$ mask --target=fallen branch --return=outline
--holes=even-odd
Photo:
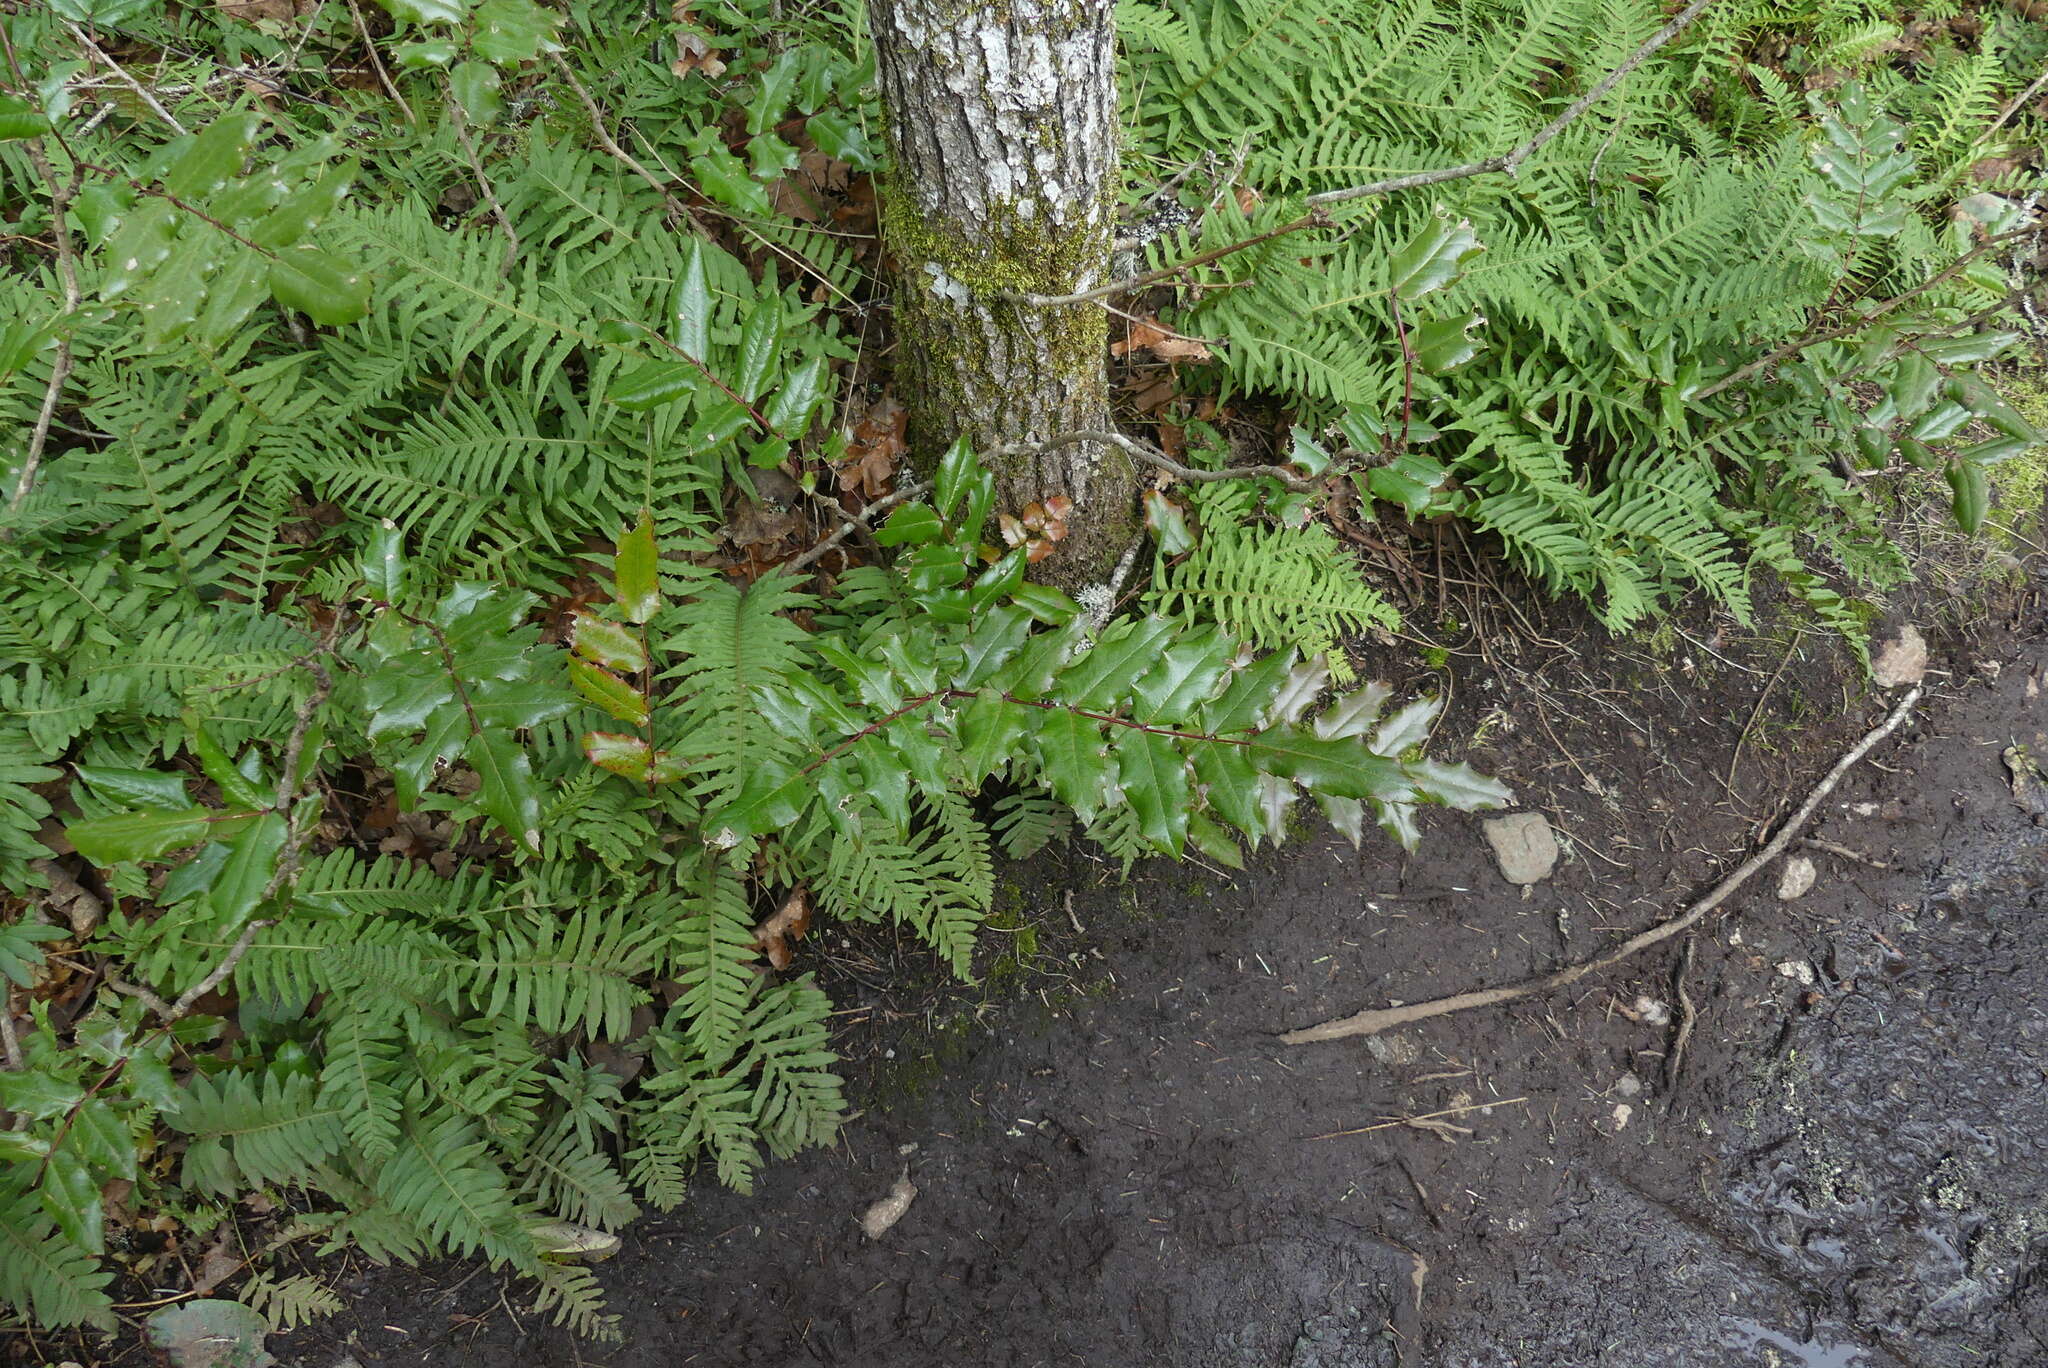
[[[837,511],[844,521],[837,530],[806,552],[782,564],[780,568],[793,572],[806,568],[837,548],[848,536],[861,529],[871,527],[876,516],[928,491],[931,487],[929,483],[920,481],[868,505],[858,514],[851,513],[835,500],[819,499]]]
[[[1042,442],[1013,444],[993,449],[987,456],[994,457],[1049,450],[1085,442],[1094,442],[1114,446],[1140,461],[1188,482],[1201,483],[1258,478],[1274,478],[1295,492],[1312,492],[1320,486],[1290,467],[1282,465],[1239,466],[1221,470],[1198,470],[1176,461],[1154,446],[1113,431],[1088,429],[1064,433]]]
[[[1612,951],[1544,976],[1500,988],[1474,991],[1393,1008],[1368,1010],[1279,1035],[1280,1043],[1298,1045],[1374,1034],[1430,1018],[1552,992],[1620,962],[1689,930],[1722,904],[1752,876],[1786,850],[1851,768],[1906,720],[1923,693],[1918,684],[1907,691],[1885,720],[1840,758],[1800,806],[1765,845],[1682,914],[1634,936]]]
[[[1366,1134],[1402,1126],[1427,1129],[1429,1125],[1447,1117],[1504,1106],[1526,1103],[1527,1096],[1476,1102],[1418,1116],[1400,1116],[1373,1125],[1336,1131],[1309,1137],[1312,1141]]]

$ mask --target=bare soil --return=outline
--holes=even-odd
[[[1837,647],[1809,633],[1617,643],[1558,609],[1472,640],[1446,672],[1404,682],[1457,690],[1442,735],[1479,737],[1470,754],[1562,833],[1566,859],[1526,897],[1502,879],[1472,817],[1434,812],[1419,853],[1313,835],[1235,875],[1154,864],[1124,880],[1077,848],[1019,867],[977,988],[947,987],[920,954],[884,936],[832,932],[807,949],[839,1003],[856,1117],[836,1147],[768,1167],[753,1197],[704,1186],[684,1209],[638,1223],[602,1274],[626,1337],[617,1345],[577,1343],[524,1310],[518,1285],[472,1266],[331,1269],[350,1311],[272,1347],[303,1368],[361,1365],[1106,1365],[1519,1368],[1800,1365],[1804,1368],[2017,1368],[2048,1363],[2048,820],[2040,789],[2014,791],[2006,747],[2048,757],[2048,584],[2037,578],[1948,611],[1917,609],[1935,649],[1923,711],[1844,782],[1811,832],[1818,885],[1786,903],[1769,868],[1697,934],[1555,996],[1440,1020],[1374,1040],[1286,1048],[1275,1033],[1353,1011],[1547,972],[1672,914],[1748,853],[1887,706]],[[919,1193],[900,1223],[871,1241],[856,1219],[906,1172]],[[1676,1077],[1669,1056],[1689,1002],[1695,1026]]]

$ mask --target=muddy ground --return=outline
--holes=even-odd
[[[2014,790],[2007,747],[2048,755],[2048,581],[2034,580],[1954,610],[1913,609],[1935,646],[1925,707],[1843,783],[1811,831],[1818,884],[1797,901],[1779,901],[1774,866],[1683,941],[1549,998],[1451,1017],[1376,1039],[1287,1048],[1273,1034],[1354,1010],[1547,972],[1671,914],[1740,860],[1888,704],[1825,639],[1792,631],[1716,639],[1674,628],[1645,642],[1614,643],[1560,612],[1473,639],[1450,664],[1457,696],[1444,727],[1565,836],[1558,872],[1525,897],[1502,879],[1472,817],[1432,813],[1418,854],[1313,836],[1234,875],[1148,865],[1128,882],[1076,849],[1019,869],[977,990],[945,990],[913,949],[833,931],[809,949],[840,1004],[856,1118],[835,1148],[769,1166],[753,1198],[705,1187],[685,1209],[638,1223],[602,1274],[626,1335],[619,1345],[578,1344],[526,1312],[518,1286],[474,1267],[331,1270],[351,1310],[272,1348],[302,1368],[371,1365],[1173,1365],[1177,1368],[1555,1368],[1788,1365],[1804,1368],[2017,1368],[2048,1363],[2048,814],[2040,788]],[[920,1194],[895,1228],[869,1242],[854,1219],[906,1172]],[[1688,1000],[1696,1023],[1675,1079],[1669,1054]]]

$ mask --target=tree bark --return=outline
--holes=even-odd
[[[1032,452],[1031,445],[1073,430],[1108,428],[1107,314],[1094,304],[1039,307],[1013,296],[1083,291],[1107,280],[1113,233],[1117,160],[1113,0],[870,0],[869,13],[888,128],[891,167],[883,186],[883,237],[895,263],[897,371],[917,453],[928,462],[962,433],[987,454],[1008,512],[1062,494],[1074,502],[1067,539],[1043,569],[1072,589],[1099,580],[1136,535],[1137,473],[1122,454],[1095,442]]]

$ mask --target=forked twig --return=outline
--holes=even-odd
[[[1922,695],[1922,686],[1915,685],[1903,696],[1884,721],[1846,751],[1770,841],[1680,915],[1640,933],[1613,950],[1552,973],[1501,988],[1474,991],[1388,1009],[1372,1009],[1279,1035],[1280,1043],[1298,1045],[1374,1034],[1422,1020],[1552,992],[1686,932],[1718,907],[1756,873],[1789,847],[1850,769],[1905,721]]]

